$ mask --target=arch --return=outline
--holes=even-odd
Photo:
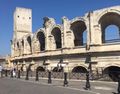
[[[22,40],[21,42],[23,49],[24,47],[24,40]]]
[[[87,71],[87,69],[85,67],[81,66],[77,66],[73,68],[72,71],[72,72],[79,73],[86,73]]]
[[[106,28],[111,25],[114,25],[118,27],[118,32],[117,30],[119,37],[118,38],[116,37],[110,41],[108,42],[116,42],[113,40],[117,40],[120,41],[120,30],[119,32],[120,24],[120,14],[113,12],[107,12],[106,14],[102,15],[98,22],[100,25],[101,33],[101,37],[102,43],[107,43],[106,37],[108,33],[106,33]],[[111,32],[112,34],[112,29]],[[115,32],[115,31],[114,30],[114,32]]]
[[[28,71],[32,71],[31,66],[35,65],[33,64],[29,64],[28,68],[27,69]]]
[[[100,13],[97,17],[96,21],[99,22],[99,21],[103,15],[105,15],[107,13],[112,13],[110,12],[120,14],[120,11],[115,9],[104,9],[106,10],[102,11],[102,13]]]
[[[26,71],[26,65],[24,64],[22,64],[21,69],[21,71]]]
[[[45,70],[42,66],[38,66],[36,70],[39,71],[44,72]]]
[[[62,44],[61,33],[61,29],[58,27],[54,27],[52,30],[51,34],[53,35],[55,41],[56,47],[56,49],[62,48]]]
[[[22,38],[21,43],[21,53],[23,56],[24,52],[24,40]]]
[[[20,45],[18,41],[17,43],[17,45],[18,51],[20,49]]]
[[[19,42],[15,43],[17,44],[17,55],[20,55],[20,46]]]
[[[55,72],[63,72],[64,70],[62,66],[60,68],[56,67],[54,67],[52,71]]]
[[[43,32],[39,31],[37,34],[37,36],[36,36],[39,42],[40,46],[40,51],[44,51],[45,49],[45,34]]]
[[[106,37],[105,38],[106,43],[113,42],[119,42],[119,36],[120,38],[119,33],[119,28],[115,25],[110,25],[106,27],[105,32]],[[118,40],[117,41],[117,39],[118,39]]]
[[[74,46],[82,46],[85,44],[83,43],[87,43],[83,40],[83,37],[86,37],[84,36],[83,35],[84,31],[85,32],[87,28],[85,22],[81,20],[78,20],[74,21],[72,24],[71,22],[71,27],[69,28],[73,31],[74,39]]]
[[[120,67],[118,66],[111,66],[104,68],[103,73],[104,74],[108,74],[111,79],[115,81],[118,80],[118,76],[120,73]]]
[[[32,51],[32,43],[31,36],[28,36],[27,39],[29,50],[31,54]]]

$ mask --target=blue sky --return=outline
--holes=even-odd
[[[38,28],[42,27],[43,21],[43,17],[45,17],[46,16],[55,18],[56,22],[60,24],[61,23],[61,19],[63,16],[67,16],[70,20],[71,19],[77,16],[82,16],[87,12],[94,10],[103,8],[118,5],[120,5],[120,0],[0,0],[0,45],[0,55],[3,55],[10,54],[10,40],[12,39],[13,31],[13,13],[16,7],[20,7],[31,8],[33,13],[32,15],[33,21],[33,32],[35,32]]]

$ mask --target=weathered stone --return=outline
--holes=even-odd
[[[115,7],[111,7],[98,10],[87,13],[82,17],[77,17],[71,20],[70,20],[66,17],[62,17],[62,24],[60,25],[56,24],[54,19],[53,18],[45,17],[44,19],[44,23],[43,27],[33,34],[32,33],[32,20],[32,13],[31,9],[20,8],[16,8],[16,10],[14,14],[14,34],[11,46],[12,55],[11,58],[11,62],[17,62],[21,61],[21,63],[25,62],[25,64],[30,64],[27,62],[32,62],[33,59],[36,67],[36,63],[38,66],[40,65],[46,69],[47,69],[48,64],[51,69],[53,69],[53,67],[57,67],[57,63],[58,65],[60,63],[63,67],[67,64],[69,71],[71,71],[77,66],[81,66],[86,69],[88,66],[89,62],[93,63],[93,70],[96,71],[95,69],[99,70],[104,69],[111,66],[115,66],[120,67],[120,45],[118,42],[106,43],[105,37],[106,35],[104,32],[105,28],[109,25],[113,24],[119,27],[120,29],[120,6],[113,6]],[[86,32],[87,37],[87,41],[84,45],[83,36],[83,32]],[[87,54],[90,53],[90,55],[91,61],[86,62]],[[67,59],[67,62],[63,62],[66,61]],[[49,63],[46,62],[49,61]]]

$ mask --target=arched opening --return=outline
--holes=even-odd
[[[32,44],[31,46],[32,43],[30,35],[27,39],[27,41],[29,45],[30,54],[32,51]]]
[[[83,32],[83,44],[84,46],[87,42],[87,32],[85,32],[87,31]]]
[[[59,69],[59,67],[54,67],[52,71],[55,72],[63,72],[63,68],[62,65]]]
[[[81,66],[77,66],[73,68],[72,71],[72,72],[79,73],[86,73],[87,71],[87,69]]]
[[[45,49],[45,36],[43,32],[38,32],[37,37],[39,41],[40,47],[40,51],[44,51]]]
[[[19,42],[17,42],[17,47],[19,52],[20,47]]]
[[[25,76],[27,70],[26,69],[26,65],[24,64],[23,63],[20,69],[21,73],[21,76]]]
[[[20,69],[21,71],[25,70],[23,69],[24,65],[23,63]]]
[[[27,69],[28,71],[32,71],[31,66],[34,64],[30,64]]]
[[[56,49],[61,48],[62,48],[61,37],[61,30],[60,29],[56,27],[56,28],[53,29],[51,33],[54,37],[54,38],[56,45]]]
[[[44,72],[45,70],[43,67],[39,66],[38,68],[37,66],[37,71]]]
[[[24,64],[22,64],[21,69],[21,71],[26,71],[26,65]]]
[[[86,42],[87,37],[86,36],[87,32],[86,34],[86,27],[85,22],[81,21],[77,21],[71,24],[71,30],[73,31],[74,37],[74,45],[77,46],[83,46]]]
[[[109,67],[108,67],[103,70],[103,74],[108,74],[110,78],[114,81],[116,81],[118,79],[118,75],[120,75],[120,67],[115,66],[111,66]]]
[[[120,30],[119,32],[120,24],[120,15],[119,14],[110,12],[111,13],[107,13],[100,18],[99,23],[101,27],[101,28],[102,37],[101,35],[102,43],[107,43],[120,42]]]
[[[105,41],[106,43],[113,42],[118,42],[120,37],[119,35],[120,31],[119,33],[119,28],[115,25],[110,25],[106,27],[105,32],[106,38],[105,36]]]
[[[21,53],[24,54],[24,41],[22,39],[21,43],[22,45]]]
[[[24,49],[24,41],[22,39],[22,46]]]
[[[19,56],[20,54],[20,46],[18,41],[17,43],[17,52]]]
[[[33,73],[32,66],[35,64],[30,64],[27,69],[27,71],[26,78],[27,76],[30,77],[28,76],[32,77],[34,74]]]

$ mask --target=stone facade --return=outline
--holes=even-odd
[[[0,67],[1,65],[3,69],[8,69],[9,71],[10,67],[6,59],[6,57],[0,56]]]
[[[116,25],[119,29],[120,27],[120,6],[113,6],[115,7],[111,7],[93,11],[85,14],[83,17],[77,17],[71,20],[70,20],[66,17],[62,17],[62,24],[56,24],[55,20],[53,18],[45,17],[42,19],[44,20],[43,27],[39,29],[34,33],[32,33],[32,10],[30,9],[20,8],[16,8],[16,10],[14,14],[14,34],[13,39],[11,43],[11,62],[12,62],[18,66],[23,68],[25,70],[30,66],[32,71],[40,67],[44,68],[45,70],[49,69],[50,70],[55,70],[56,67],[61,66],[66,69],[67,66],[68,71],[77,72],[83,70],[87,70],[90,62],[92,67],[93,72],[100,72],[106,69],[112,67],[116,67],[114,68],[120,67],[120,42],[118,41],[110,42],[106,42],[106,35],[105,31],[106,27],[112,24]],[[86,41],[85,43],[84,38],[83,34],[86,34]]]

